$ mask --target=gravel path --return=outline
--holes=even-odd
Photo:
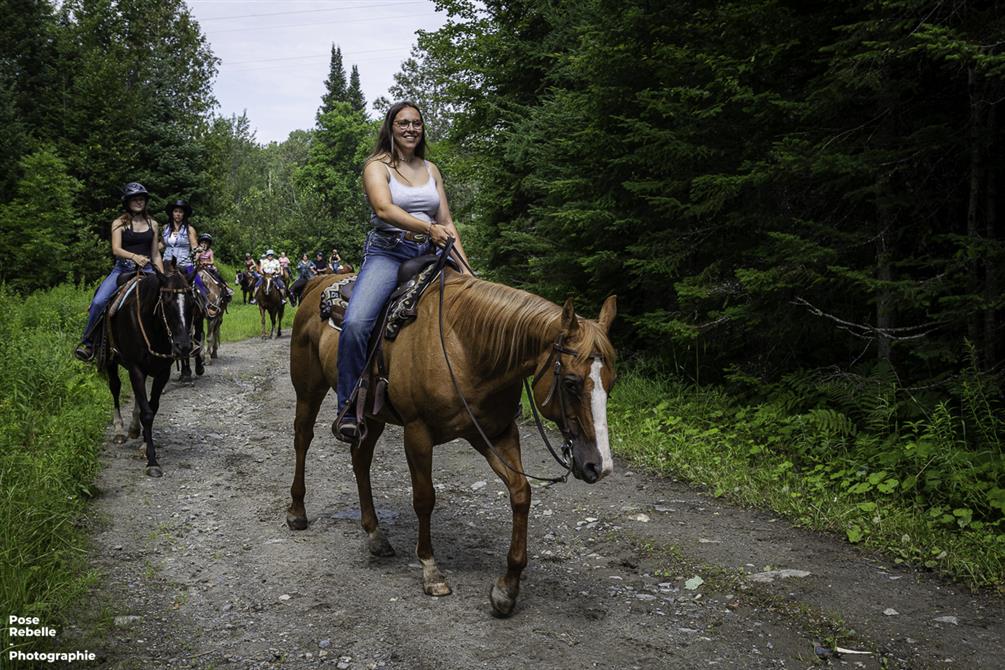
[[[439,600],[424,595],[414,547],[417,529],[399,428],[389,427],[377,448],[373,471],[375,502],[396,557],[375,560],[366,553],[348,451],[329,434],[333,400],[323,408],[307,467],[308,530],[293,533],[284,523],[293,467],[292,430],[294,396],[287,369],[289,339],[222,344],[219,362],[191,387],[170,382],[154,427],[164,478],[146,478],[136,442],[106,446],[94,511],[92,563],[101,578],[68,635],[100,653],[100,668],[521,668],[804,668],[818,664],[836,667],[1005,668],[1001,598],[973,595],[931,576],[896,567],[830,537],[794,528],[769,514],[732,507],[677,482],[651,476],[618,461],[614,475],[593,487],[577,481],[548,488],[535,486],[528,541],[530,561],[513,618],[494,619],[487,598],[492,581],[504,570],[511,516],[504,490],[481,457],[464,443],[441,445],[433,466],[438,496],[432,531],[437,558],[455,593]],[[523,429],[527,470],[552,475],[556,468],[529,427]],[[835,645],[873,653],[869,655],[826,656]]]

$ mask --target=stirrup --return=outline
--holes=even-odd
[[[93,361],[95,354],[93,346],[81,343],[74,351],[74,356],[79,360],[86,363]]]
[[[349,417],[345,417],[341,423],[333,424],[332,431],[335,438],[340,441],[353,445],[358,441],[359,435],[359,427],[354,418]]]

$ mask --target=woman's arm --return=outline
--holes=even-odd
[[[437,223],[443,226],[447,233],[454,238],[454,243],[453,248],[456,249],[464,264],[470,265],[464,251],[459,232],[454,224],[450,210],[441,175],[436,165],[432,163],[429,163],[440,198],[440,205],[437,214]],[[466,271],[463,267],[461,271]]]
[[[148,218],[148,224],[151,228],[153,232],[153,237],[150,260],[161,273],[165,272],[158,244],[160,238],[157,227],[156,221],[151,218]]]
[[[430,235],[437,244],[445,243],[446,235],[441,231],[434,231],[435,226],[411,215],[392,202],[388,179],[390,178],[387,171],[386,164],[379,160],[371,160],[364,168],[363,178],[365,193],[370,204],[377,216],[381,219],[400,228],[416,233]]]
[[[198,246],[197,233],[193,226],[188,225],[188,234],[190,249],[193,250],[193,253],[197,253],[196,251]],[[194,261],[196,259],[191,259]]]

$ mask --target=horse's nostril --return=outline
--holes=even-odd
[[[600,478],[601,470],[600,465],[592,462],[587,462],[584,466],[584,473],[586,476],[587,481],[592,482],[596,481]]]

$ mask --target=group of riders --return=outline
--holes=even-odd
[[[206,232],[198,234],[190,222],[192,208],[185,200],[175,200],[164,208],[168,218],[168,224],[159,233],[157,222],[146,209],[151,195],[141,183],[131,182],[124,187],[122,201],[126,211],[112,222],[111,231],[112,250],[115,262],[112,270],[99,286],[91,302],[88,319],[80,343],[74,353],[79,360],[90,361],[94,356],[94,338],[106,309],[119,288],[122,276],[140,272],[145,273],[164,272],[164,263],[171,263],[179,271],[183,272],[204,298],[210,294],[204,276],[220,287],[222,298],[221,307],[225,308],[233,293],[215,266],[212,235]]]
[[[343,441],[354,442],[360,434],[356,416],[347,410],[355,396],[366,362],[367,343],[380,311],[397,284],[398,269],[405,261],[450,247],[463,266],[470,270],[460,238],[451,216],[441,174],[433,163],[425,159],[426,143],[423,118],[416,103],[404,101],[392,105],[386,113],[374,148],[363,167],[363,189],[371,208],[370,229],[363,247],[363,259],[339,337],[337,395],[340,410],[336,436]],[[93,359],[93,335],[106,307],[116,293],[119,277],[126,273],[164,271],[164,260],[173,260],[202,291],[206,291],[198,272],[201,267],[224,288],[228,299],[231,293],[213,265],[212,237],[205,233],[198,236],[189,221],[193,210],[184,200],[167,205],[168,224],[160,235],[155,220],[146,212],[150,195],[139,182],[126,185],[122,199],[126,212],[112,222],[111,242],[115,263],[110,273],[97,289],[89,311],[89,319],[75,356],[85,361]],[[250,273],[256,288],[271,274],[285,300],[286,286],[282,277],[290,278],[290,259],[269,249],[257,262],[249,252],[245,257],[244,273]],[[305,253],[296,267],[299,276],[293,286],[319,274],[351,271],[334,248],[327,259],[319,251],[311,261]]]
[[[285,251],[281,251],[277,257],[273,249],[269,249],[256,261],[250,252],[245,254],[243,275],[238,276],[237,281],[252,297],[250,303],[256,304],[254,296],[258,288],[266,278],[271,277],[284,302],[288,296],[295,302],[306,282],[315,276],[332,273],[341,274],[354,272],[353,266],[343,261],[337,248],[333,248],[327,258],[322,251],[317,251],[313,260],[307,253],[303,253],[295,269],[298,276],[294,279],[290,260]]]

